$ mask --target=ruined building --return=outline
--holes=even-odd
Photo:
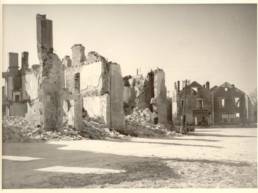
[[[175,82],[175,88],[177,92],[177,123],[182,125],[183,116],[185,116],[185,120],[188,125],[197,125],[238,124],[243,124],[253,122],[255,121],[255,111],[256,107],[253,106],[248,96],[244,92],[237,88],[232,84],[226,82],[220,86],[215,86],[211,89],[209,81],[203,86],[195,81],[191,83],[185,81],[182,89],[180,89],[180,81]]]
[[[57,129],[62,127],[63,119],[63,99],[64,77],[64,72],[62,68],[62,64],[59,58],[53,51],[53,44],[52,21],[47,19],[45,15],[40,15],[38,14],[36,18],[37,22],[37,44],[38,56],[41,68],[41,74],[39,82],[39,100],[41,108],[40,109],[41,124],[46,130],[50,130]]]
[[[191,83],[184,81],[184,85],[182,89],[180,87],[181,85],[179,80],[175,84],[175,88],[177,92],[177,122],[180,124],[185,114],[185,120],[188,124],[193,125],[206,125],[211,124],[212,120],[212,115],[211,117],[212,109],[211,96],[209,82],[208,82],[203,86],[199,84],[199,83],[195,81]]]
[[[2,76],[5,80],[5,85],[3,88],[2,96],[3,100],[3,114],[9,116],[25,116],[30,109],[31,104],[38,98],[38,83],[39,69],[39,65],[32,65],[32,68],[29,68],[28,57],[29,59],[29,53],[23,51],[21,61],[21,68],[19,68],[19,62],[18,53],[9,53],[9,66],[7,72],[2,73]]]
[[[47,128],[55,127],[56,128],[60,127],[63,121],[67,120],[69,125],[81,130],[83,112],[89,117],[102,122],[109,127],[115,128],[124,126],[123,101],[123,84],[120,67],[118,64],[108,61],[103,57],[94,52],[89,52],[87,58],[85,55],[85,48],[80,44],[75,44],[72,48],[72,59],[66,55],[62,62],[53,51],[52,23],[43,15],[37,15],[37,23],[38,55],[40,61],[42,65],[42,78],[40,82],[40,91],[43,121]]]
[[[254,109],[251,103],[250,99],[244,92],[239,89],[234,85],[227,82],[226,82],[219,86],[214,86],[211,90],[213,102],[213,116],[214,124],[244,124],[249,123],[254,121],[254,114],[253,109]]]
[[[123,82],[121,72],[120,65],[116,63],[108,61],[102,56],[97,53],[92,51],[88,53],[87,58],[84,53],[85,48],[81,44],[77,44],[72,47],[72,60],[70,66],[70,59],[66,56],[63,61],[64,64],[68,64],[65,67],[65,88],[68,93],[73,95],[79,93],[78,100],[80,101],[80,105],[79,113],[84,112],[88,115],[87,116],[100,122],[104,123],[108,126],[114,128],[124,127],[123,97]],[[78,112],[76,114],[75,118],[78,118]]]
[[[152,122],[156,124],[156,123],[167,124],[168,122],[172,122],[172,105],[171,100],[167,98],[167,90],[165,84],[165,72],[161,69],[158,68],[153,71],[149,72],[145,78],[142,74],[138,74],[134,76],[129,75],[124,77],[124,110],[126,114],[130,114],[135,108],[140,109],[144,109],[148,108],[152,114]],[[168,116],[171,115],[171,117]]]
[[[37,29],[37,46],[39,65],[33,65],[30,70],[28,60],[28,52],[22,53],[22,66],[19,70],[18,61],[18,53],[9,53],[9,68],[7,72],[3,73],[3,78],[5,78],[5,86],[3,89],[4,104],[3,108],[4,112],[7,116],[23,116],[36,121],[46,130],[59,130],[65,123],[77,129],[81,129],[83,125],[83,116],[97,120],[113,128],[120,127],[124,127],[123,96],[123,83],[120,66],[119,64],[109,61],[97,53],[92,51],[88,53],[87,58],[85,55],[85,48],[80,44],[75,44],[72,48],[72,58],[66,55],[62,61],[53,51],[53,42],[52,21],[46,18],[46,15],[36,15]]]

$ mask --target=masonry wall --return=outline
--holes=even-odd
[[[64,75],[63,66],[61,61],[57,55],[53,53],[53,42],[52,21],[47,19],[45,15],[40,15],[38,14],[36,18],[37,24],[37,40],[38,56],[40,63],[42,67],[41,69],[39,81],[39,101],[41,104],[42,109],[41,110],[41,117],[42,125],[45,130],[57,130],[61,128],[63,121],[63,99],[64,79]]]
[[[37,99],[39,94],[38,93],[39,77],[38,77],[39,75],[34,72],[31,69],[30,71],[26,71],[26,72],[22,77],[22,90],[23,100],[33,100]]]
[[[165,75],[164,71],[160,69],[156,69],[154,72],[154,97],[156,98],[156,102],[158,113],[158,122],[164,124],[168,123],[167,122],[167,98],[166,94],[167,92],[165,84]]]
[[[27,104],[25,103],[17,103],[15,102],[11,104],[9,108],[9,112],[10,114],[8,115],[13,116],[22,116],[24,117],[26,115],[27,111]]]
[[[80,71],[81,76],[80,81],[81,87],[80,91],[83,101],[83,106],[86,111],[91,118],[100,120],[100,121],[104,122],[107,126],[115,128],[124,126],[123,100],[123,83],[120,66],[118,64],[105,62],[104,60],[96,60],[91,63],[86,65],[82,65]]]
[[[228,92],[227,90],[226,92],[224,87],[219,87],[214,94],[214,120],[215,124],[225,124],[238,123],[242,123],[246,122],[246,104],[245,97],[244,93],[238,91],[234,88],[228,88]],[[238,106],[236,105],[235,100],[236,97],[239,98],[240,105]],[[225,102],[224,107],[222,106],[221,101],[223,98]],[[227,117],[222,117],[226,115],[231,115],[233,116],[226,118]],[[239,114],[239,117],[232,117],[235,116],[236,116],[236,114]]]
[[[121,70],[120,65],[119,65],[115,63],[110,63],[110,75],[111,81],[110,86],[111,84],[110,97],[110,101],[111,123],[111,127],[114,128],[123,128],[125,124],[124,120],[123,101],[123,80],[121,74]]]

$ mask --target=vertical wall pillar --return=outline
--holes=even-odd
[[[38,14],[36,18],[37,22],[37,39],[38,57],[40,61],[41,67],[41,74],[39,82],[39,88],[40,94],[39,98],[41,105],[41,117],[43,128],[46,130],[56,130],[60,129],[62,125],[63,115],[63,99],[64,77],[64,72],[62,66],[63,66],[61,61],[57,55],[53,53],[53,48],[52,25],[52,21],[47,19],[46,20],[46,15],[40,15]]]
[[[74,128],[78,130],[81,130],[82,126],[82,99],[80,95],[80,73],[76,73],[74,77],[74,84],[75,82],[74,89],[75,87],[74,92],[75,90],[74,95]]]
[[[156,99],[157,110],[158,118],[158,123],[165,124],[167,123],[167,95],[166,97],[167,92],[165,84],[165,75],[164,71],[160,69],[156,69],[154,72],[154,96]]]

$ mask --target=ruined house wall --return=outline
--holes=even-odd
[[[39,94],[38,95],[38,90],[39,78],[35,71],[29,70],[31,71],[27,71],[24,75],[23,73],[22,80],[22,86],[23,96],[23,100],[33,100],[37,99]]]
[[[144,82],[144,86],[145,98],[145,102],[149,109],[152,110],[152,105],[150,105],[151,100],[154,96],[154,73],[155,72],[151,71],[147,74],[147,77]]]
[[[12,76],[8,76],[6,82],[7,94],[7,98],[8,100],[12,100],[13,85],[13,77]]]
[[[47,19],[46,20],[46,15],[40,15],[38,14],[36,18],[37,24],[37,40],[38,56],[41,66],[42,66],[39,79],[39,100],[41,108],[41,119],[44,130],[57,130],[61,128],[63,120],[63,97],[64,79],[64,75],[63,66],[61,61],[57,55],[53,53],[53,42],[52,21]]]
[[[42,109],[41,103],[40,103],[39,99],[37,99],[26,103],[27,107],[27,112],[25,116],[26,119],[32,121],[34,124],[39,125],[41,124],[42,120],[41,121],[42,117],[40,116],[42,112],[41,108]]]
[[[28,60],[29,54],[28,52],[22,52],[22,69],[23,71],[29,69],[29,64]]]
[[[169,97],[167,99],[167,120],[170,122],[172,122],[172,99],[173,98]]]
[[[42,54],[45,54],[53,50],[53,38],[52,25],[52,21],[46,18],[46,15],[43,15],[37,14],[36,19],[37,29],[37,44],[38,56],[41,63],[42,63]]]
[[[119,65],[115,63],[111,63],[110,66],[110,73],[111,81],[110,86],[111,84],[110,98],[111,100],[110,101],[111,121],[111,127],[114,128],[123,128],[125,124],[124,120],[123,101],[123,80],[121,74],[121,70],[120,65]]]
[[[124,86],[123,91],[124,89],[123,94],[124,110],[125,114],[127,115],[132,113],[133,109],[136,105],[135,103],[136,95],[135,88],[132,86]]]
[[[43,106],[42,112],[43,120],[42,118],[44,128],[47,130],[59,129],[60,128],[62,124],[63,112],[63,93],[62,93],[64,86],[64,76],[62,68],[62,64],[61,61],[56,54],[48,53],[50,54],[44,55],[43,54],[44,60],[43,58],[42,80],[40,83],[40,91],[39,96]]]
[[[103,121],[107,126],[115,128],[124,126],[123,100],[123,82],[121,74],[121,70],[119,65],[114,63],[109,63],[104,60],[96,60],[91,63],[86,65],[82,65],[80,71],[81,77],[80,81],[81,87],[80,91],[83,99],[83,106],[86,111],[90,117]]]
[[[109,124],[110,118],[110,113],[108,105],[110,100],[110,98],[108,94],[104,94],[106,95],[98,96],[91,96],[83,97],[83,107],[86,111],[87,109],[88,116],[99,121],[100,122]]]
[[[156,102],[158,113],[158,122],[162,124],[166,124],[167,122],[167,95],[166,97],[167,92],[165,84],[165,75],[164,71],[160,69],[156,69],[154,72],[154,96],[156,100]]]
[[[146,102],[146,96],[150,95],[149,94],[148,89],[150,88],[147,86],[145,86],[150,84],[151,83],[142,76],[144,75],[138,75],[133,77],[133,81],[135,92],[136,97],[135,101],[137,108],[142,109],[148,108],[150,103]]]
[[[100,62],[95,62],[91,64],[81,66],[81,70],[80,71],[81,77],[80,82],[81,86],[80,90],[83,100],[83,106],[86,111],[91,118],[97,119],[107,123],[110,121],[107,117],[107,105],[105,104],[109,103],[109,98],[107,94],[105,95],[101,95],[103,77],[102,76],[103,67],[102,62],[98,61]]]
[[[15,102],[11,104],[9,110],[10,116],[25,116],[27,112],[27,107],[26,103],[18,103]]]
[[[214,93],[214,123],[217,124],[239,123],[247,121],[246,120],[246,105],[244,93],[239,91],[235,88],[226,88],[228,89],[226,92],[224,87],[218,87]],[[235,98],[239,98],[240,99],[240,103],[239,107],[237,106],[235,102]],[[241,116],[238,118],[234,118],[232,117],[238,113]],[[222,99],[224,99],[224,108],[222,105]],[[229,119],[227,121],[226,115],[230,115]]]

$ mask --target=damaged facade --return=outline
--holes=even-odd
[[[255,121],[255,106],[251,102],[248,96],[244,92],[237,88],[232,84],[226,82],[220,86],[215,86],[211,89],[208,81],[204,86],[195,81],[191,83],[188,81],[184,81],[183,84],[184,84],[182,89],[180,89],[180,81],[175,82],[175,88],[177,95],[177,124],[182,124],[183,119],[185,115],[185,122],[189,125],[203,125],[201,126],[224,124],[243,124],[250,123]]]
[[[214,115],[214,124],[242,124],[244,125],[255,121],[255,115],[253,109],[257,108],[253,106],[250,99],[244,92],[239,89],[234,85],[227,82],[225,82],[220,86],[216,86],[211,89],[212,96],[213,100],[214,110],[213,117]]]
[[[38,123],[46,130],[59,130],[65,123],[79,130],[83,127],[83,119],[85,117],[97,120],[103,123],[110,128],[124,127],[123,96],[123,83],[120,66],[119,64],[109,61],[97,53],[92,51],[88,53],[87,58],[85,55],[85,48],[80,44],[75,44],[72,48],[72,58],[66,55],[62,61],[53,51],[53,42],[52,21],[46,18],[46,15],[38,15],[36,16],[37,26],[37,46],[39,65],[33,65],[30,70],[28,60],[28,52],[24,52],[22,58],[22,66],[19,70],[18,63],[18,53],[9,53],[9,68],[7,72],[3,73],[3,78],[5,78],[5,85],[3,88],[3,111],[6,116],[23,116],[37,119]]]
[[[8,71],[3,73],[2,76],[5,80],[5,85],[3,88],[2,96],[3,100],[3,114],[9,116],[25,116],[30,109],[32,104],[38,97],[38,85],[39,69],[39,65],[32,65],[32,68],[29,68],[28,57],[29,59],[29,52],[23,52],[21,60],[21,69],[19,66],[19,60],[18,53],[9,53],[9,64]]]
[[[189,81],[184,81],[184,85],[182,89],[180,87],[180,81],[179,81],[175,83],[175,87],[177,94],[177,122],[181,122],[183,118],[184,114],[185,116],[185,120],[188,124],[193,125],[207,125],[211,124],[212,120],[211,114],[212,110],[211,99],[211,95],[209,86],[209,82],[208,82],[203,86],[199,84],[199,83],[195,81],[191,83],[187,82]]]
[[[123,78],[124,82],[124,98],[123,96],[124,104],[124,110],[126,115],[130,115],[133,111],[135,109],[143,110],[146,109],[151,113],[149,121],[155,124],[159,123],[164,124],[172,123],[172,104],[171,100],[167,96],[167,89],[165,85],[165,72],[161,69],[158,68],[153,71],[151,70],[145,77],[141,74],[137,74],[134,76],[130,75]]]

